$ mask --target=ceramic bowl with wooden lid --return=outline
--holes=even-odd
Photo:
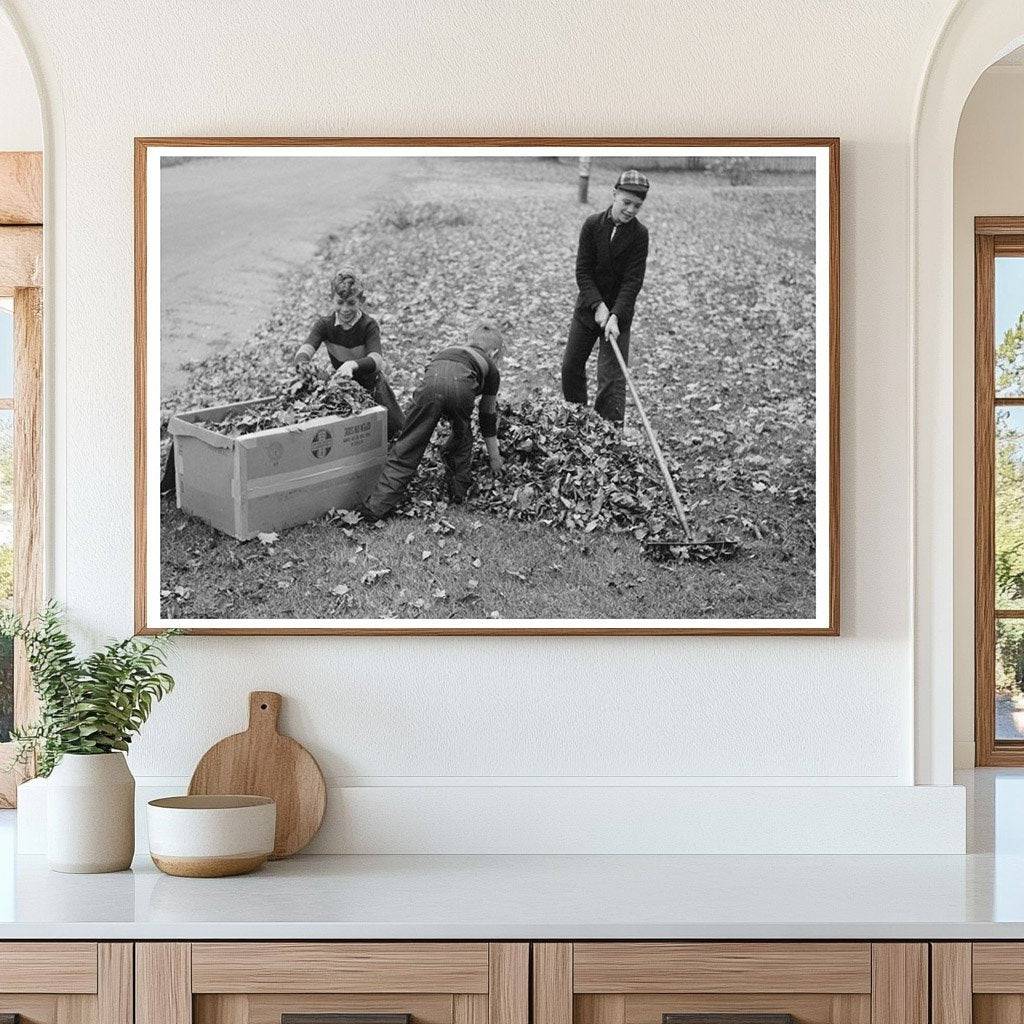
[[[187,877],[221,877],[248,873],[262,866],[275,848],[276,804],[272,799],[257,796],[217,794],[160,798],[150,801],[147,808],[150,853],[154,864],[166,874]]]

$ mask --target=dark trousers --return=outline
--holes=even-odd
[[[596,411],[604,418],[619,424],[623,423],[625,408],[625,381],[610,343],[604,338],[602,329],[593,319],[593,315],[587,310],[577,311],[573,315],[561,368],[563,397],[568,401],[586,405],[588,401],[586,365],[596,342],[600,339],[597,369],[597,390],[594,405]],[[628,328],[620,332],[618,344],[624,359],[628,363],[630,333]]]
[[[401,433],[404,425],[404,416],[391,387],[383,374],[378,372],[371,374],[363,374],[357,373],[354,378],[373,398],[375,402],[387,411],[387,438],[389,442]]]
[[[376,516],[385,516],[397,506],[415,474],[438,423],[444,418],[451,423],[451,435],[441,452],[449,476],[449,486],[454,497],[463,498],[471,481],[470,469],[473,444],[471,419],[476,398],[476,375],[464,364],[447,361],[435,361],[427,367],[423,381],[416,391],[401,434],[391,447],[374,490],[365,503],[368,510]]]

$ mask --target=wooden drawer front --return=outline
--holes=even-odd
[[[410,1014],[413,1024],[529,1024],[529,945],[525,943],[418,943],[212,942],[208,943],[137,943],[135,953],[136,1014],[134,1024],[280,1024],[282,1014]]]
[[[95,1002],[95,997],[88,994],[43,995],[39,994],[0,994],[0,1020],[6,1015],[18,1015],[22,1024],[63,1024],[75,1020],[84,1021],[91,1005]]]
[[[1016,993],[1024,993],[1024,943],[1006,942],[1002,943],[973,943],[972,964],[973,991],[977,993],[1011,994]]]
[[[801,1024],[871,1024],[871,998],[865,994],[711,994],[665,993],[639,995],[579,994],[574,997],[573,1018],[575,1024],[662,1024],[663,1013],[734,1014],[790,1014]]]
[[[488,993],[489,960],[487,943],[196,943],[192,945],[191,964],[192,992],[203,993]]]
[[[196,995],[195,1000],[194,1024],[223,1024],[242,1020],[248,1024],[281,1024],[282,1014],[395,1013],[410,1013],[414,1024],[454,1024],[452,995],[391,995],[273,994],[224,994],[220,995]],[[458,996],[453,999],[482,999],[486,1002],[486,996]]]
[[[575,943],[573,950],[573,992],[578,993],[842,993],[867,994],[871,992],[871,945],[867,943],[768,943]]]
[[[1024,942],[981,942],[977,943],[931,943],[931,1024],[1020,1024],[1024,1019]]]
[[[50,993],[93,994],[97,993],[98,973],[98,949],[96,943],[2,942],[0,946],[0,993]]]
[[[34,984],[36,991],[0,991],[0,1015],[19,1015],[22,1024],[132,1024],[133,970],[132,945],[127,943],[0,943],[0,975],[5,985],[22,986]],[[91,976],[91,988],[85,987]]]

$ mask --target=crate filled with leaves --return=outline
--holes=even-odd
[[[176,500],[179,508],[238,540],[246,540],[316,519],[331,510],[353,508],[367,495],[379,476],[386,454],[386,412],[355,383],[322,382],[311,378],[299,381],[284,394],[183,412],[171,417],[168,427],[174,446]]]

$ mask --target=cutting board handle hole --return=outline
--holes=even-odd
[[[262,710],[266,710],[268,709],[268,705],[266,703],[262,703],[260,706],[261,711]]]

